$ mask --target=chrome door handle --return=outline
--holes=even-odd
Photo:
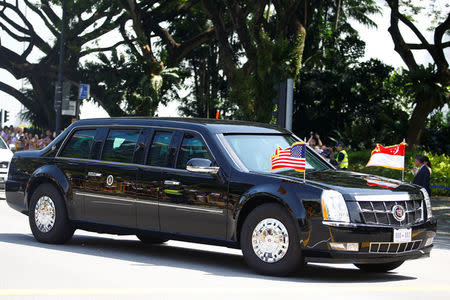
[[[88,172],[88,176],[93,177],[100,177],[103,175],[101,173],[93,172]]]
[[[171,180],[165,180],[164,183],[165,185],[169,185],[176,186],[180,185],[180,182]]]

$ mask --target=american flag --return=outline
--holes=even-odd
[[[276,150],[274,155],[271,155],[271,170],[274,170],[282,168],[292,168],[300,172],[305,172],[306,154],[306,144],[303,142],[296,142],[291,146],[284,149],[278,146]]]

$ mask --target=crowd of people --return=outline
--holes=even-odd
[[[334,151],[333,147],[330,147],[323,144],[318,133],[311,132],[310,137],[307,142],[309,146],[313,148],[317,152],[327,161],[331,163],[344,170],[348,169],[348,156],[346,150],[344,150],[344,143],[339,141],[336,145],[336,151]]]
[[[1,132],[1,136],[5,142],[9,145],[13,144],[16,151],[21,150],[32,150],[41,149],[48,145],[54,138],[52,132],[49,130],[44,131],[40,131],[33,129],[28,128],[21,126],[17,127],[9,126],[4,126]]]

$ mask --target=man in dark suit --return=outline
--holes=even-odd
[[[430,172],[426,164],[425,163],[425,157],[418,155],[415,159],[415,166],[419,169],[416,173],[414,178],[413,183],[423,187],[427,190],[428,194],[431,195],[430,182]]]

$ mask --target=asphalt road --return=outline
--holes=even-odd
[[[245,265],[240,251],[224,248],[171,241],[159,246],[144,245],[132,236],[101,235],[77,230],[72,241],[65,245],[47,245],[36,242],[30,233],[27,217],[9,208],[4,201],[0,201],[0,299],[132,299],[136,298],[151,299],[283,299],[401,299],[450,299],[450,246],[448,233],[441,231],[431,258],[407,262],[395,271],[385,274],[368,274],[361,272],[352,265],[328,265],[310,264],[304,271],[287,278],[274,278],[255,274]],[[449,216],[448,204],[445,200],[442,205],[437,205],[436,214],[448,222]]]

